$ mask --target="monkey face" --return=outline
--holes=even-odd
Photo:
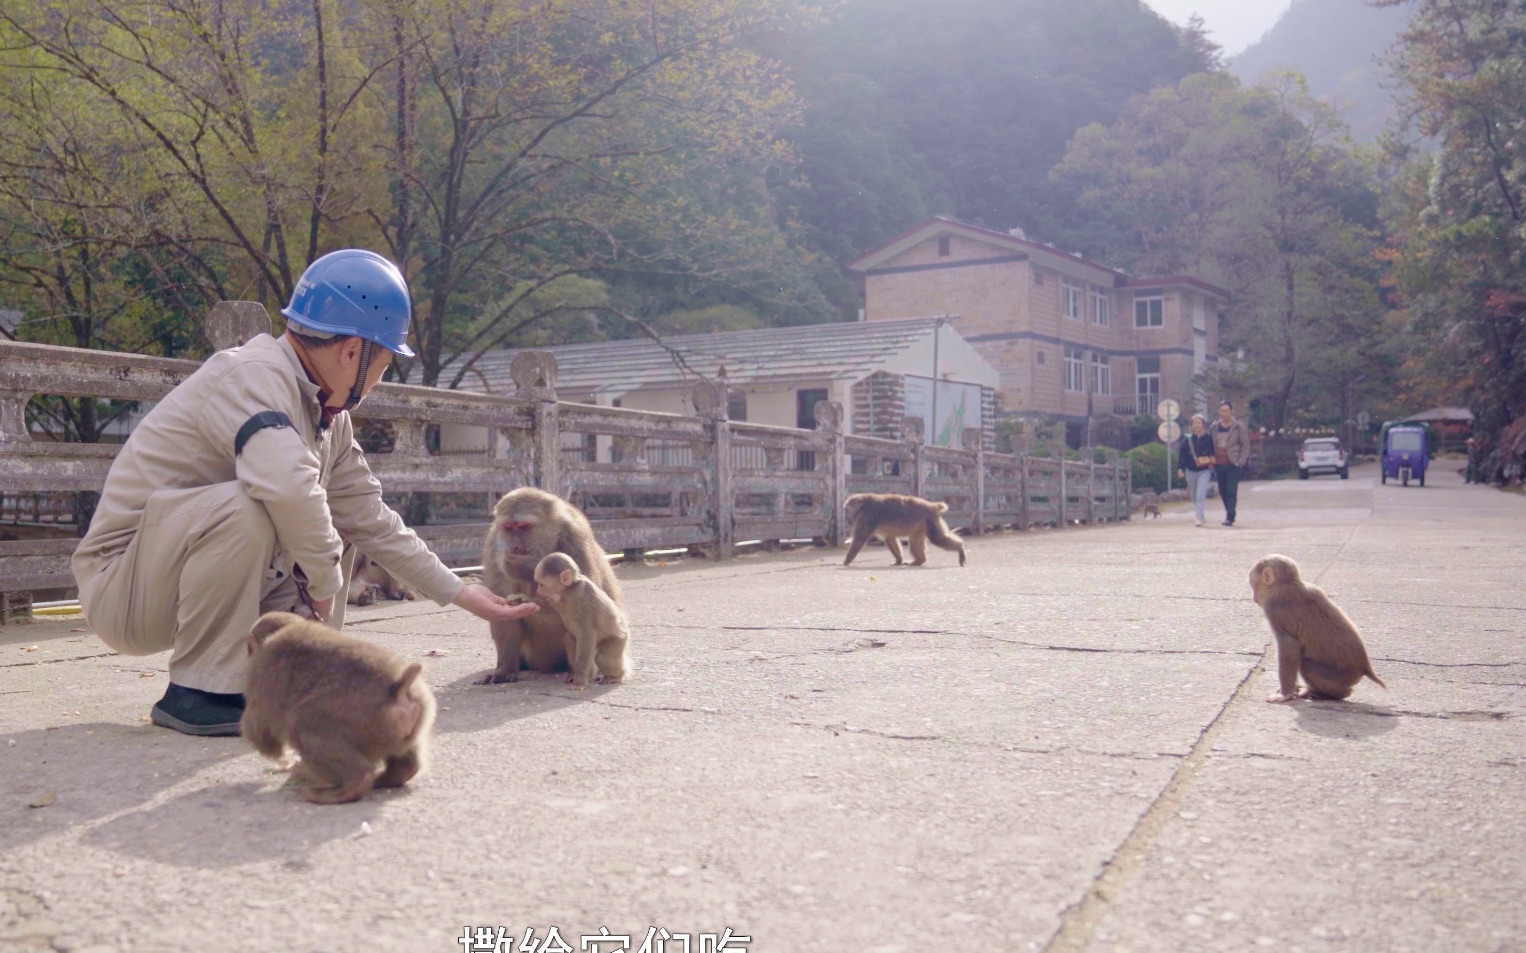
[[[556,576],[543,573],[536,573],[536,598],[541,598],[554,605],[560,604],[564,589],[559,580]]]

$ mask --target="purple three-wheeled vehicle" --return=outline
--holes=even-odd
[[[1381,438],[1382,482],[1386,484],[1390,478],[1400,481],[1403,486],[1408,486],[1412,477],[1418,480],[1420,486],[1424,486],[1428,455],[1428,432],[1426,426],[1415,424],[1395,424],[1384,428]]]

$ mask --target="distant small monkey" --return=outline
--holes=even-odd
[[[844,505],[846,522],[851,526],[852,543],[843,565],[850,565],[871,537],[881,537],[894,557],[896,566],[904,564],[898,537],[908,537],[913,558],[912,565],[923,565],[926,561],[925,542],[930,541],[940,548],[958,553],[960,566],[967,564],[963,542],[950,531],[940,515],[948,510],[947,504],[904,495],[862,493],[848,497]]]
[[[553,552],[541,559],[535,569],[536,596],[549,602],[556,608],[567,631],[567,654],[571,669],[568,679],[576,690],[584,690],[597,673],[597,683],[620,683],[628,672],[629,622],[621,607],[589,578],[581,573],[576,562],[568,554]]]
[[[1386,684],[1374,673],[1359,634],[1349,619],[1319,588],[1302,582],[1297,564],[1289,557],[1269,554],[1252,568],[1249,578],[1254,600],[1263,610],[1276,639],[1278,650],[1279,691],[1268,696],[1267,702],[1284,702],[1296,697],[1338,700],[1346,698],[1364,675],[1386,689]],[[1299,692],[1297,683],[1300,673],[1307,687]]]
[[[357,606],[369,606],[381,598],[393,600],[413,600],[417,597],[412,589],[396,580],[389,571],[360,552],[356,557],[347,598],[349,604]]]
[[[1158,504],[1152,502],[1144,504],[1143,514],[1145,518],[1152,516],[1157,519],[1162,515]]]
[[[425,769],[429,735],[436,711],[434,696],[420,676],[422,668],[377,645],[343,635],[323,625],[290,613],[270,612],[258,619],[248,639],[249,665],[245,689],[246,707],[240,724],[242,735],[264,756],[281,762],[292,748],[301,758],[294,771],[308,785],[304,795],[310,801],[327,804],[359,800],[373,787],[401,786]]]

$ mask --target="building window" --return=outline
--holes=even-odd
[[[950,254],[950,239],[946,236],[938,237],[938,257],[948,257]]]
[[[1034,284],[1037,286],[1044,286],[1044,275],[1042,271],[1036,268],[1033,270],[1034,280]]]
[[[1066,278],[1063,282],[1063,300],[1064,316],[1069,319],[1081,320],[1083,316],[1082,308],[1083,298],[1083,290],[1081,285]]]
[[[733,391],[728,395],[727,408],[728,419],[735,421],[747,421],[747,395],[743,392]]]
[[[1164,299],[1161,295],[1152,297],[1136,298],[1134,302],[1134,327],[1139,328],[1148,328],[1163,327],[1163,309]]]
[[[1139,357],[1136,362],[1136,394],[1138,402],[1137,414],[1153,414],[1161,399],[1160,357]]]
[[[1036,353],[1036,363],[1043,366],[1046,362],[1046,352],[1041,350]]]
[[[1093,393],[1104,396],[1111,396],[1111,380],[1110,357],[1106,355],[1093,352],[1090,357],[1092,372]]]
[[[1092,321],[1096,326],[1107,327],[1110,323],[1110,301],[1105,293],[1094,290],[1091,294],[1091,313]]]
[[[1064,390],[1075,392],[1084,392],[1085,387],[1084,374],[1084,357],[1082,349],[1067,347],[1064,350]]]

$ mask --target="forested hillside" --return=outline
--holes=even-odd
[[[788,134],[802,161],[795,179],[776,191],[806,228],[806,242],[826,260],[837,265],[934,212],[999,229],[1020,226],[1048,241],[1084,247],[1087,228],[1073,214],[1074,194],[1048,181],[1048,172],[1063,156],[1070,137],[1087,123],[1112,121],[1129,98],[1211,66],[1213,53],[1197,34],[1185,34],[1136,0],[959,0],[937,5],[901,0],[850,0],[840,18],[781,53],[794,71],[806,108],[803,124]],[[846,309],[854,306],[835,271],[822,273],[836,303]]]
[[[1313,96],[1343,104],[1342,115],[1357,140],[1373,141],[1393,116],[1393,83],[1379,61],[1403,30],[1411,8],[1407,5],[1378,8],[1359,0],[1297,0],[1267,35],[1231,61],[1229,70],[1249,84],[1256,81],[1273,68],[1284,67],[1303,73]]]

